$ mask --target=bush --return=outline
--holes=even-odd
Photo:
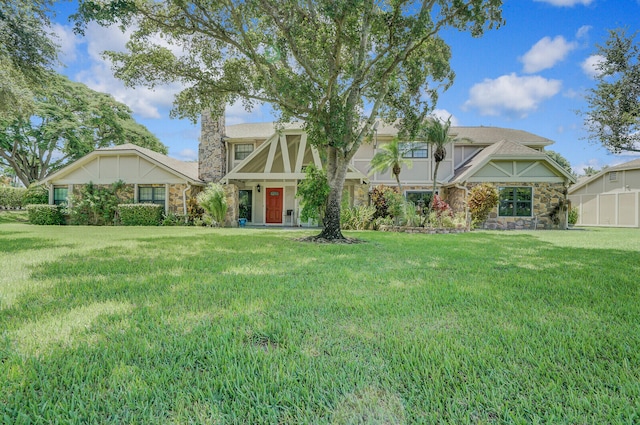
[[[39,204],[31,204],[26,207],[30,223],[38,225],[59,225],[64,224],[65,220],[61,210],[61,207],[57,205]]]
[[[201,192],[197,195],[198,204],[203,208],[212,221],[210,221],[203,217],[205,223],[211,223],[212,226],[217,226],[224,225],[227,209],[227,203],[226,194],[222,185],[218,183],[209,183],[205,190]]]
[[[23,206],[23,199],[27,189],[22,188],[18,188],[7,186],[0,186],[0,208],[11,209],[17,209]],[[38,204],[46,203],[48,199],[44,201],[46,202],[39,201]]]
[[[343,207],[341,210],[341,227],[345,230],[368,230],[371,224],[376,210],[374,206],[361,205],[354,207]]]
[[[164,210],[163,205],[153,204],[119,204],[117,208],[120,224],[124,226],[158,226],[161,222]]]
[[[402,195],[394,188],[382,185],[379,185],[372,190],[371,195],[371,200],[376,210],[374,218],[384,217],[385,218],[389,217],[394,218],[399,217],[403,214],[404,199]]]
[[[418,227],[422,225],[422,219],[415,205],[411,202],[406,202],[404,206],[404,215],[403,219],[402,224],[409,227]]]
[[[22,201],[22,206],[26,206],[30,204],[48,204],[49,200],[49,194],[47,190],[44,186],[40,185],[32,184],[26,190],[23,196]]]
[[[127,186],[123,181],[118,181],[109,186],[97,186],[90,182],[80,189],[79,195],[69,195],[71,207],[69,207],[69,212],[72,224],[83,225],[111,225],[115,224],[116,212],[120,204],[131,199],[130,195],[132,188]]]
[[[467,202],[472,221],[474,227],[482,223],[487,220],[489,214],[498,203],[499,199],[499,193],[494,185],[487,183],[483,183],[473,187],[469,192]]]
[[[307,165],[305,172],[305,178],[299,182],[297,190],[296,197],[301,198],[302,209],[300,213],[300,218],[304,223],[310,219],[320,221],[324,215],[330,189],[325,172],[312,165]]]
[[[568,212],[568,224],[573,225],[577,223],[579,216],[579,212],[577,207],[572,207]]]

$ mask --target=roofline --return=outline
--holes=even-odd
[[[111,148],[107,149],[97,149],[75,161],[67,165],[61,169],[46,177],[39,182],[41,184],[45,184],[59,176],[66,173],[68,168],[76,169],[76,168],[91,161],[95,157],[107,155],[108,156],[112,156],[120,154],[134,152],[160,167],[166,171],[180,176],[190,183],[199,184],[205,184],[205,182],[199,179],[194,179],[177,170],[173,169],[158,161],[136,148]]]

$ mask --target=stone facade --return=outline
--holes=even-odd
[[[204,112],[201,116],[201,133],[199,147],[199,178],[205,182],[218,182],[226,173],[226,158],[227,156],[224,138],[225,132],[225,121],[224,112],[220,117],[215,118],[208,112]]]
[[[533,206],[532,217],[499,217],[498,212],[498,206],[491,211],[488,218],[480,227],[486,229],[508,230],[539,229],[565,229],[566,203],[566,197],[567,189],[563,183],[548,183],[544,182],[532,183],[498,183],[493,183],[497,187],[533,187]],[[456,206],[453,211],[458,211],[459,205],[464,205],[464,191],[459,189],[455,191],[450,189],[448,196],[448,201],[452,207]],[[467,185],[468,190],[481,183],[471,183]]]
[[[354,191],[353,206],[368,205],[369,203],[369,196],[370,184],[354,184]]]
[[[237,186],[233,184],[228,184],[223,186],[226,194],[228,207],[227,210],[224,227],[238,227],[239,210],[239,190]]]

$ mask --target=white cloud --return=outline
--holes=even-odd
[[[68,65],[76,61],[77,57],[77,46],[83,41],[73,33],[73,29],[69,26],[63,26],[55,22],[51,28],[56,44],[60,45],[60,51],[59,58],[64,65]]]
[[[588,25],[586,25],[581,27],[580,27],[576,33],[576,38],[581,39],[587,37],[589,32],[593,27]]]
[[[185,161],[194,161],[198,159],[198,154],[199,153],[194,150],[189,148],[185,148],[178,152],[177,156],[177,160],[178,159]]]
[[[445,109],[434,109],[432,113],[432,115],[444,121],[445,121],[450,118],[451,118],[451,125],[454,126],[459,126],[460,124],[459,120],[451,113]]]
[[[600,55],[591,55],[586,59],[582,62],[581,67],[584,73],[591,78],[595,78],[599,74],[598,65],[606,59]]]
[[[564,7],[572,7],[576,5],[583,5],[587,6],[591,4],[594,0],[534,0],[534,1],[547,3],[553,5],[553,6]]]
[[[496,79],[486,79],[482,82],[474,85],[470,90],[470,97],[462,107],[467,108],[477,108],[481,115],[491,115],[496,116],[504,113],[524,118],[529,113],[536,110],[541,102],[556,95],[560,91],[562,83],[558,80],[552,80],[537,76],[527,76],[521,77],[514,73],[501,76]]]
[[[540,40],[526,53],[519,59],[524,65],[523,71],[526,73],[534,73],[546,69],[551,68],[557,63],[565,59],[569,52],[577,47],[577,43],[573,42],[567,42],[563,36],[556,36],[555,38],[545,37]]]
[[[110,94],[117,100],[128,105],[133,112],[145,118],[161,118],[160,109],[167,109],[171,107],[176,94],[184,88],[181,84],[175,83],[159,85],[151,89],[144,87],[127,88],[123,82],[114,77],[111,62],[102,55],[105,50],[116,51],[124,51],[126,43],[129,39],[130,31],[123,33],[116,26],[102,27],[91,23],[86,30],[87,52],[91,61],[91,67],[76,74],[76,79],[94,90]]]

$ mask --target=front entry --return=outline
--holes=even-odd
[[[281,224],[282,222],[283,192],[283,188],[266,188],[266,223]]]

